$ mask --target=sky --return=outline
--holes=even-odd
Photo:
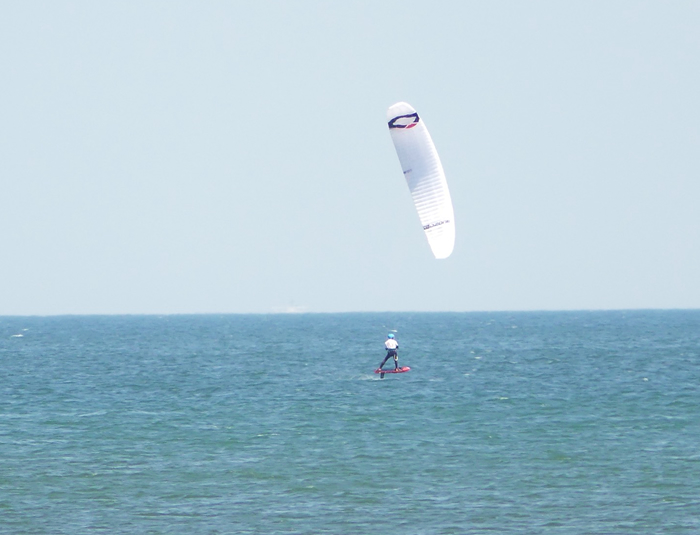
[[[700,308],[700,3],[693,1],[492,2],[389,0],[311,1],[36,1],[0,2],[0,251],[0,315],[229,313],[391,311],[460,311]],[[439,152],[454,203],[457,240],[451,258],[432,258],[386,126],[386,108],[398,101],[408,101],[422,117]]]

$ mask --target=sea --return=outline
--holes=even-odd
[[[0,533],[5,534],[542,534],[700,534],[700,310],[639,310],[542,312],[432,313],[0,317]],[[411,367],[410,372],[383,377],[373,373],[384,356],[383,344],[389,331],[399,340],[399,364]]]

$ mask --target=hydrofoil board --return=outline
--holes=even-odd
[[[388,373],[394,374],[395,373],[402,373],[410,371],[410,367],[404,366],[402,367],[397,368],[399,369],[377,369],[373,372],[375,373],[382,374],[382,375]]]

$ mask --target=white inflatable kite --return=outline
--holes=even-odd
[[[441,162],[429,133],[423,121],[412,107],[403,101],[390,106],[387,113],[389,130],[408,186],[413,198],[418,214],[429,244],[436,259],[448,258],[453,251],[455,239],[455,230],[453,206]]]

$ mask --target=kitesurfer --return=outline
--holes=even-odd
[[[387,354],[379,368],[381,370],[383,366],[389,359],[389,358],[393,357],[395,366],[395,370],[398,370],[398,354],[397,352],[399,345],[393,333],[389,333],[387,336],[387,339],[385,343]]]

